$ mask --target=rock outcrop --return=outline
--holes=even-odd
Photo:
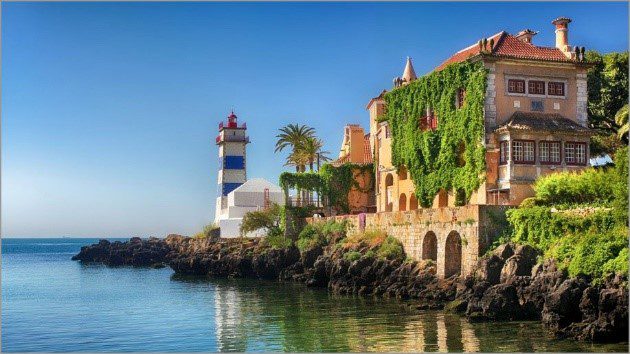
[[[85,262],[96,262],[105,264],[109,266],[119,266],[154,267],[158,268],[163,267],[168,263],[168,256],[171,251],[169,246],[164,240],[152,237],[146,240],[141,239],[138,237],[133,237],[127,242],[101,240],[96,244],[82,247],[80,252],[71,259]]]
[[[376,257],[369,246],[360,244],[347,248],[334,244],[325,247],[319,246],[301,252],[295,247],[274,249],[261,240],[196,239],[170,234],[166,239],[151,238],[144,240],[133,238],[127,242],[111,242],[103,240],[96,244],[84,247],[73,259],[85,262],[101,262],[108,265],[152,266],[157,267],[167,264],[178,274],[219,277],[244,277],[302,282],[311,287],[325,287],[335,293],[390,297],[413,300],[417,309],[443,309],[464,313],[469,319],[479,321],[540,320],[554,335],[592,341],[623,341],[628,339],[628,294],[626,277],[610,277],[602,285],[596,285],[583,278],[570,278],[550,260],[539,263],[539,253],[531,246],[506,244],[500,246],[487,256],[480,259],[473,275],[461,278],[454,277],[439,281],[435,275],[435,267],[423,262],[392,260]],[[351,251],[362,254],[358,259],[349,260],[344,256]]]

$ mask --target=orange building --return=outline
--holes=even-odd
[[[488,204],[517,205],[524,199],[533,195],[532,184],[539,176],[557,171],[568,171],[584,169],[589,163],[589,138],[591,134],[587,126],[587,71],[589,64],[583,61],[584,49],[572,48],[568,41],[568,18],[558,18],[551,23],[555,26],[556,41],[554,47],[537,46],[532,41],[537,32],[526,29],[514,35],[502,31],[481,42],[490,44],[483,50],[481,44],[475,43],[459,51],[439,65],[435,70],[441,70],[450,64],[464,61],[481,62],[488,71],[484,104],[486,164],[486,170],[483,183],[467,202],[481,205]],[[370,118],[369,140],[376,169],[376,211],[400,211],[418,209],[418,201],[414,194],[414,185],[406,168],[396,169],[391,162],[391,133],[387,122],[379,122],[378,118],[387,110],[384,90],[380,95],[371,99],[367,106]],[[394,79],[394,90],[417,79],[411,60],[408,57],[402,76]],[[433,207],[454,206],[456,198],[453,191],[441,190],[435,198]],[[430,124],[439,129],[437,120],[433,120]],[[463,103],[465,91],[460,96]]]
[[[372,153],[370,141],[370,134],[366,134],[363,128],[357,124],[348,124],[344,129],[344,137],[342,142],[338,159],[330,163],[334,166],[339,166],[346,163],[361,165],[372,164]],[[376,211],[374,195],[374,183],[372,173],[367,173],[357,168],[353,170],[355,180],[358,184],[358,188],[352,187],[348,195],[348,205],[350,210],[350,214],[355,214],[363,212],[372,212]]]

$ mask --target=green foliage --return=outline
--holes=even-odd
[[[484,127],[484,117],[483,113],[486,85],[487,70],[479,63],[464,62],[450,65],[443,70],[434,72],[386,94],[387,110],[384,119],[388,121],[392,131],[392,162],[397,167],[406,166],[415,185],[415,193],[421,205],[427,207],[431,205],[435,195],[441,190],[464,190],[466,201],[482,181],[485,170]],[[427,108],[432,108],[438,120],[438,129],[433,131],[429,130],[423,131],[420,127],[419,118],[426,115]],[[455,108],[456,97],[458,89],[465,89],[465,101],[463,107]]]
[[[282,233],[276,233],[270,232],[263,240],[264,243],[272,249],[285,249],[291,246],[292,242],[289,238],[285,237]]]
[[[348,163],[338,166],[334,166],[330,164],[326,164],[322,166],[318,173],[311,172],[305,173],[293,173],[285,172],[280,175],[279,183],[287,195],[289,189],[293,189],[316,192],[321,196],[324,196],[324,201],[327,206],[331,206],[345,213],[349,212],[348,198],[348,194],[352,188],[365,192],[372,190],[374,181],[374,168],[372,164],[357,164]],[[369,175],[370,185],[364,188],[359,185],[357,179],[366,175]]]
[[[373,164],[360,164],[346,163],[339,166],[334,166],[330,164],[323,165],[319,172],[324,183],[324,193],[327,204],[345,213],[349,213],[348,194],[353,188],[362,192],[366,192],[373,190],[374,178],[374,168]],[[362,189],[357,180],[366,176],[368,174],[371,184]]]
[[[254,211],[246,213],[243,218],[240,228],[241,235],[254,231],[262,229],[266,229],[269,235],[283,235],[283,231],[281,224],[282,208],[278,205],[274,203],[267,210]]]
[[[380,258],[391,260],[396,260],[394,259],[402,260],[406,257],[404,252],[402,243],[394,237],[388,236],[382,243],[376,253]]]
[[[344,259],[345,259],[350,262],[356,261],[356,260],[360,259],[362,255],[360,252],[356,251],[351,251],[344,254]]]
[[[283,172],[279,178],[279,183],[281,188],[286,192],[290,189],[304,190],[318,192],[320,194],[324,187],[324,182],[322,178],[319,173],[313,172],[297,173]]]
[[[305,251],[314,247],[318,245],[324,245],[326,241],[325,237],[319,233],[317,229],[311,225],[306,225],[299,235],[297,240],[296,245],[301,252]]]
[[[554,258],[561,268],[566,268],[570,276],[585,275],[592,277],[595,282],[599,282],[610,273],[628,273],[628,150],[624,147],[615,154],[615,167],[602,170],[588,169],[580,173],[560,173],[548,175],[539,179],[535,185],[536,197],[525,200],[518,209],[509,210],[506,215],[513,229],[511,240],[518,243],[527,243],[542,250],[545,258]]]
[[[196,233],[193,237],[197,239],[202,239],[218,237],[219,235],[219,228],[220,227],[213,223],[211,224],[205,225],[202,230],[202,231]]]
[[[594,51],[588,51],[586,54],[587,61],[595,65],[587,72],[588,90],[588,110],[589,122],[592,127],[615,135],[620,127],[615,120],[615,116],[623,106],[628,103],[628,90],[629,86],[628,69],[628,52],[615,52],[602,55]]]
[[[613,204],[614,212],[618,220],[624,224],[628,224],[629,197],[628,186],[629,176],[628,153],[628,148],[624,147],[616,152],[614,158],[615,167],[614,170],[614,177],[611,182],[612,182],[613,194]]]
[[[585,203],[600,204],[607,204],[611,202],[612,198],[612,185],[609,180],[614,177],[612,171],[607,171],[592,169],[587,169],[580,172],[562,172],[554,173],[541,177],[535,182],[534,187],[537,201],[548,205],[565,203],[566,204],[581,204]]]
[[[325,222],[317,222],[306,225],[300,233],[297,240],[296,245],[302,252],[318,245],[324,246],[335,240],[339,240],[344,238],[346,234],[347,224],[345,220],[342,222],[335,222],[333,219]]]

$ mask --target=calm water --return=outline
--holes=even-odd
[[[325,290],[311,290],[300,285],[248,280],[206,280],[174,277],[170,268],[158,269],[109,268],[96,265],[84,266],[69,259],[83,246],[97,239],[3,239],[2,244],[2,351],[460,351],[627,351],[627,344],[609,345],[593,345],[547,339],[540,325],[532,322],[501,324],[470,324],[463,317],[436,312],[413,312],[399,302],[329,295]]]

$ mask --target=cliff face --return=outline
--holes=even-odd
[[[156,267],[168,264],[177,274],[217,277],[243,277],[295,281],[314,287],[325,287],[334,293],[367,295],[413,299],[418,309],[444,309],[463,313],[471,320],[483,321],[506,320],[541,320],[557,337],[569,337],[584,340],[621,342],[628,339],[628,303],[627,278],[611,277],[602,285],[593,285],[585,278],[568,278],[566,272],[559,270],[553,261],[536,264],[537,252],[531,247],[506,244],[480,260],[473,275],[461,278],[454,277],[444,280],[437,280],[434,267],[423,263],[382,259],[370,254],[370,246],[363,244],[354,245],[348,250],[333,244],[324,247],[320,246],[301,252],[295,247],[275,250],[259,239],[245,241],[196,239],[170,234],[166,239],[151,238],[147,240],[133,238],[128,242],[110,242],[102,240],[97,244],[85,247],[72,259],[87,262],[100,262],[110,265],[152,266]],[[361,256],[350,260],[345,255],[351,250]]]

